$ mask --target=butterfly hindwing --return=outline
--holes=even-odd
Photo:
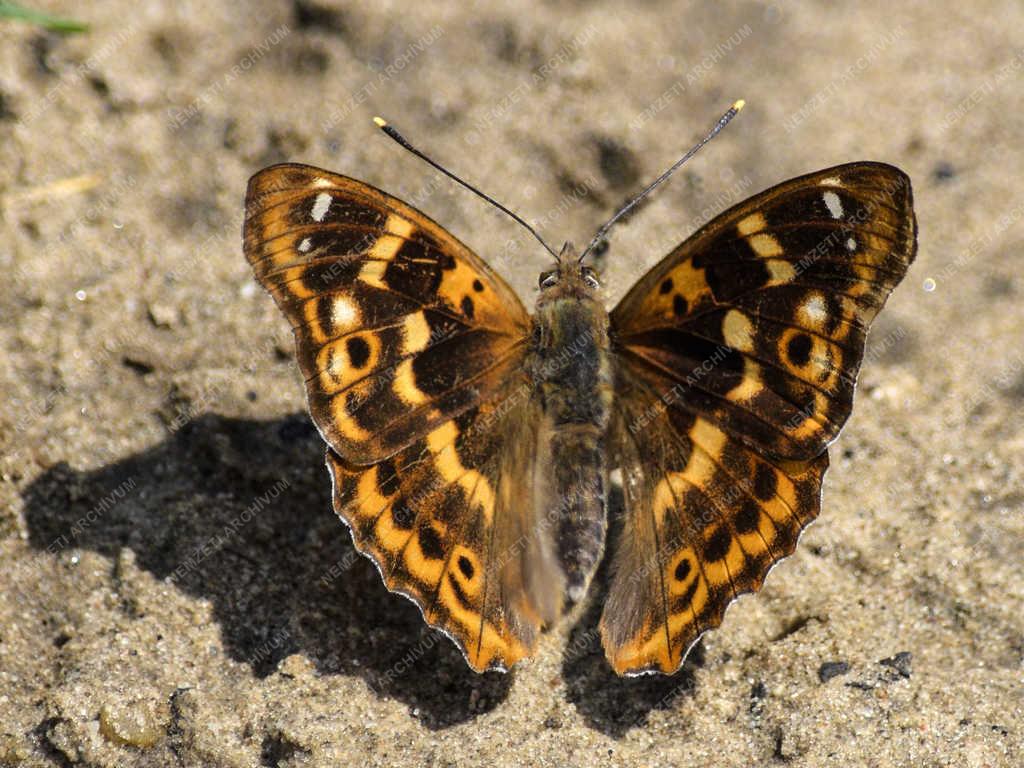
[[[365,183],[309,166],[288,163],[268,168],[251,178],[246,200],[245,253],[260,282],[270,291],[294,327],[299,365],[305,377],[311,414],[323,436],[340,456],[361,463],[384,458],[454,415],[470,408],[500,381],[500,367],[519,353],[529,326],[528,315],[512,289],[465,246],[422,213]]]
[[[826,448],[848,417],[868,326],[915,256],[916,232],[909,178],[895,168],[877,163],[857,163],[816,172],[778,185],[723,213],[672,252],[631,290],[611,315],[617,362],[615,460],[622,469],[626,503],[624,533],[613,559],[613,578],[601,622],[608,657],[619,674],[656,670],[673,673],[702,631],[720,625],[727,604],[740,593],[758,590],[772,564],[791,553],[801,529],[818,515],[821,478],[827,465]]]
[[[622,368],[617,386],[621,401],[613,449],[622,467],[625,517],[621,535],[612,556],[611,583],[600,624],[608,661],[619,674],[659,671],[668,674],[677,670],[691,645],[706,630],[720,625],[727,605],[740,594],[759,590],[771,565],[792,553],[802,529],[818,515],[821,479],[829,461],[827,451],[808,461],[787,461],[768,458],[735,439],[709,420],[692,412],[673,399],[661,400],[661,394],[673,388],[670,379]],[[663,404],[652,413],[651,402]]]
[[[414,600],[427,621],[453,637],[474,670],[505,669],[534,650],[540,628],[554,621],[560,610],[560,580],[547,537],[536,535],[542,498],[530,492],[530,479],[540,473],[537,429],[542,422],[526,378],[510,372],[508,385],[496,399],[482,403],[436,429],[385,461],[368,468],[351,465],[328,448],[327,463],[333,478],[335,508],[351,528],[356,547],[375,561],[388,588]]]

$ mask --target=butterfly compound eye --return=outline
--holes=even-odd
[[[552,287],[557,284],[558,280],[557,272],[553,271],[541,273],[539,280],[539,286],[543,289]]]

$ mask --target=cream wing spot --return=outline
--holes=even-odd
[[[344,334],[358,326],[360,322],[360,314],[358,309],[352,300],[345,296],[335,296],[332,306],[331,323],[336,333],[340,335]]]
[[[810,294],[806,300],[800,306],[798,311],[801,322],[808,327],[815,329],[824,326],[828,318],[828,314],[823,296],[816,292]]]
[[[725,316],[722,323],[722,333],[723,339],[728,346],[743,352],[752,352],[754,348],[753,331],[753,326],[750,320],[740,311],[732,308]]]
[[[759,257],[766,258],[771,258],[782,255],[784,251],[777,239],[773,235],[763,233],[748,236],[747,241],[750,246]]]
[[[694,448],[682,473],[672,473],[679,474],[687,481],[699,487],[706,487],[710,482],[717,468],[715,461],[719,459],[727,440],[725,433],[712,423],[702,418],[698,418],[688,432]]]
[[[403,217],[396,214],[389,214],[385,224],[385,231],[391,234],[404,238],[408,238],[417,231],[414,223]]]
[[[367,260],[363,265],[359,273],[358,279],[370,286],[388,291],[388,287],[383,279],[387,266],[387,261]]]
[[[314,202],[311,212],[312,219],[317,222],[322,222],[329,209],[333,199],[330,194],[324,192],[317,195]]]
[[[707,279],[703,268],[696,268],[688,261],[675,268],[670,274],[676,292],[683,297],[689,306],[698,302],[701,297],[708,288]],[[664,307],[664,311],[671,316],[672,308],[672,298],[673,294],[669,293],[661,297]]]
[[[737,225],[737,231],[742,236],[750,235],[765,229],[767,225],[766,219],[762,213],[754,213],[740,220]]]
[[[403,333],[401,347],[402,355],[410,355],[422,351],[429,345],[431,338],[431,331],[423,312],[418,312],[406,316],[403,322]]]
[[[386,261],[393,259],[407,239],[415,232],[416,228],[414,224],[406,219],[395,214],[389,214],[384,227],[385,233],[380,236],[367,251],[367,255],[371,258]]]
[[[761,368],[759,364],[749,358],[744,358],[744,373],[741,383],[736,387],[727,393],[727,397],[732,401],[741,402],[749,401],[763,390]]]
[[[820,184],[823,186],[834,186],[841,187],[842,185],[841,179],[838,177],[828,177],[821,180]]]
[[[340,352],[335,345],[325,347],[326,361],[323,368],[326,375],[330,380],[324,384],[324,389],[329,392],[333,391],[333,385],[344,381],[346,369],[346,356]]]
[[[846,240],[845,246],[848,251],[852,252],[856,251],[857,245],[857,241],[851,237]]]
[[[844,212],[841,200],[836,192],[830,191],[823,192],[823,200],[832,218],[839,219],[843,217]]]
[[[308,237],[304,237],[298,246],[298,251],[302,253],[306,253],[310,250],[312,243],[311,239]]]
[[[774,259],[766,261],[770,276],[771,283],[776,285],[781,283],[785,283],[795,278],[796,274],[796,270],[794,266],[791,262],[783,260]]]

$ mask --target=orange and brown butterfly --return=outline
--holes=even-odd
[[[375,562],[388,588],[415,601],[427,621],[453,638],[474,670],[505,669],[535,650],[540,632],[583,599],[605,548],[609,475],[619,469],[624,498],[622,533],[609,547],[610,579],[600,627],[606,656],[617,674],[674,673],[702,632],[720,625],[727,605],[740,594],[759,590],[771,566],[793,552],[800,533],[818,514],[827,449],[849,415],[869,325],[915,257],[916,231],[909,177],[890,165],[859,161],[812,173],[774,186],[721,214],[668,254],[608,313],[594,271],[567,243],[541,278],[532,317],[507,283],[454,236],[413,207],[363,182],[303,164],[281,164],[256,173],[248,185],[244,239],[246,258],[292,324],[312,417],[326,442],[335,509],[350,528],[356,548]]]

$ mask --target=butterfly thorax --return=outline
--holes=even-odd
[[[599,286],[591,268],[579,265],[565,249],[559,267],[541,275],[541,290],[534,317],[531,371],[545,416],[544,447],[550,459],[548,466],[552,509],[547,512],[554,525],[556,554],[565,576],[567,595],[576,603],[585,593],[602,554],[605,542],[607,473],[605,440],[612,404],[613,388],[608,329],[608,314],[597,292]]]
[[[543,393],[545,410],[555,426],[575,426],[578,430],[599,435],[603,434],[607,426],[612,395],[608,329],[608,314],[597,292],[597,284],[589,268],[572,265],[541,276],[542,286],[546,278],[549,283],[538,298],[534,319],[533,340],[534,362],[533,376]]]

